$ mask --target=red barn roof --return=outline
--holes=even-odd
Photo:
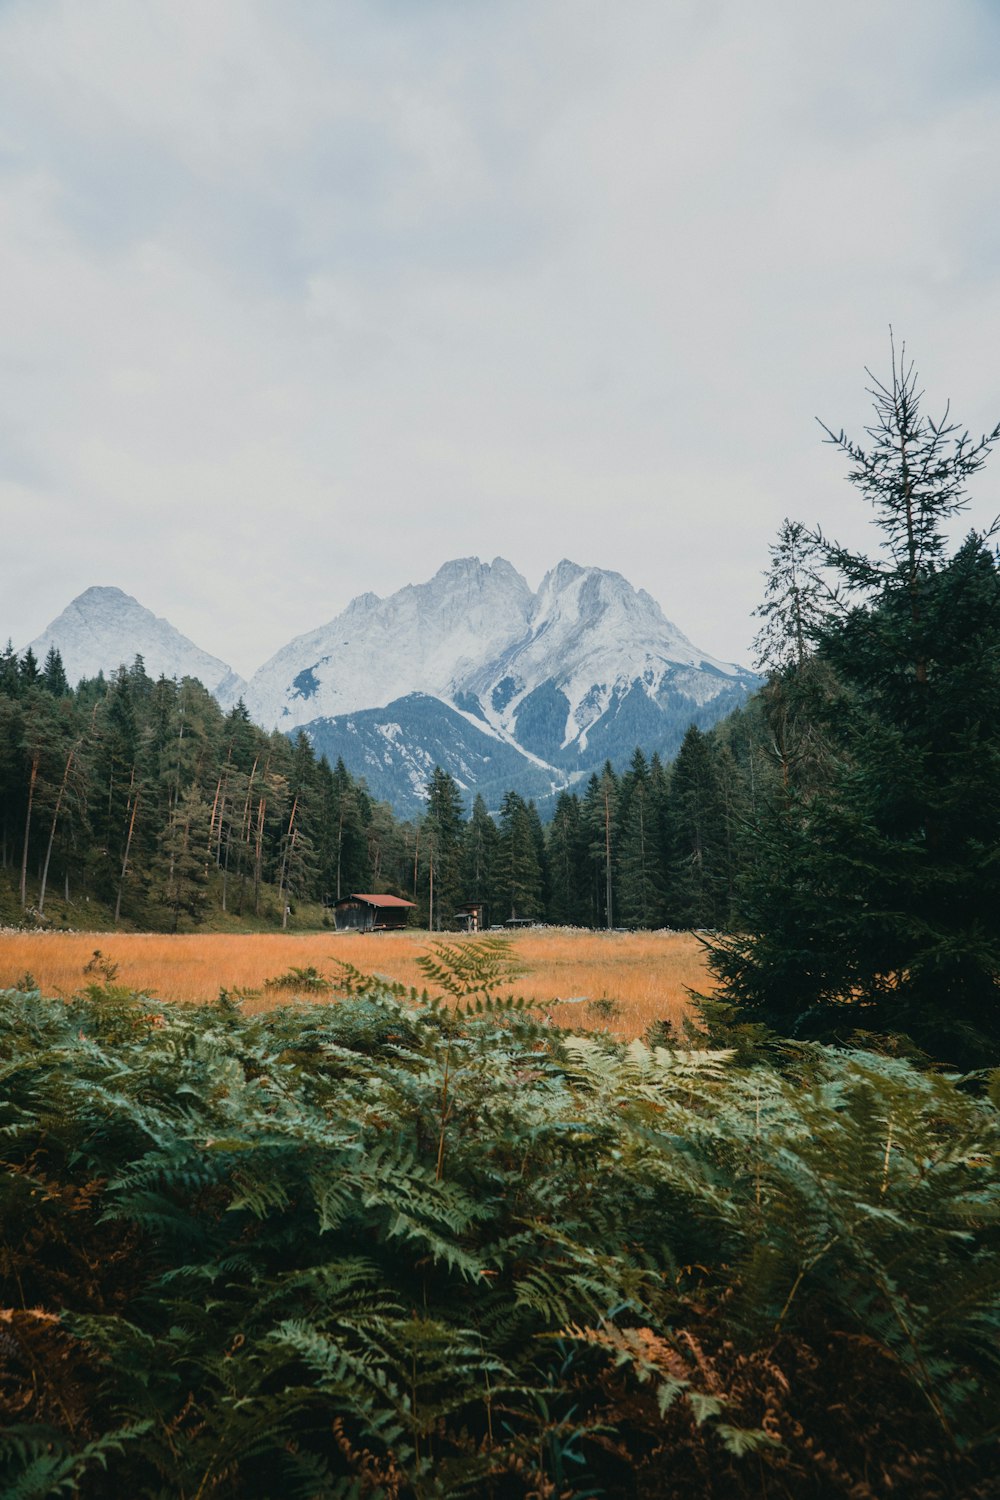
[[[415,903],[389,895],[385,895],[358,893],[352,893],[345,899],[363,901],[372,905],[384,907],[413,907]]]

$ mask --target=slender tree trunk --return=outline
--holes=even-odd
[[[222,869],[221,906],[223,912],[227,912],[227,892],[232,830],[230,822],[226,830],[225,853]]]
[[[69,752],[55,803],[43,868],[40,881],[39,916],[43,916],[48,874],[58,819],[76,751],[79,747],[79,741]]]
[[[240,882],[237,911],[238,915],[242,916],[244,904],[246,881],[246,867],[252,821],[251,809],[254,777],[256,773],[259,757],[255,757],[247,785],[247,792],[240,827],[240,836],[238,870]]]
[[[285,883],[289,859],[294,843],[293,827],[297,808],[297,796],[293,801],[279,875],[278,892],[282,915],[282,928],[287,930],[287,904]]]
[[[34,794],[40,761],[41,751],[36,749],[32,759],[30,774],[21,870],[20,897],[22,910],[26,909],[27,904],[26,895],[28,855],[29,851],[30,831]]]
[[[342,893],[341,877],[342,873],[342,852],[344,817],[344,800],[343,795],[340,800],[337,845],[336,878],[336,900],[340,901]]]
[[[259,917],[260,890],[262,879],[262,856],[264,823],[266,808],[266,798],[260,797],[258,804],[256,835],[254,875],[254,916]]]
[[[609,931],[612,927],[612,885],[610,795],[610,789],[605,785],[604,797],[605,807],[605,852],[606,868],[605,872],[606,898],[606,926]]]
[[[117,927],[120,917],[120,913],[124,884],[128,868],[128,863],[140,797],[140,793],[137,793],[132,801],[130,818],[122,866],[117,893],[113,924]]]
[[[219,810],[219,802],[223,781],[221,774],[217,780],[217,784],[212,806],[207,846],[210,854],[215,835],[216,823],[216,817]]]

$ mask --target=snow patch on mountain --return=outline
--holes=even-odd
[[[638,683],[654,704],[681,696],[702,707],[724,688],[750,676],[733,664],[720,662],[694,646],[663,614],[657,602],[644,590],[636,590],[617,572],[580,566],[565,559],[544,578],[532,605],[526,634],[468,683],[469,690],[476,693],[490,722],[516,737],[519,712],[527,699],[544,684],[550,684],[566,699],[566,718],[560,746],[586,748],[590,729]]]

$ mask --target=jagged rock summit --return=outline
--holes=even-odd
[[[586,746],[594,725],[633,691],[657,705],[679,696],[699,707],[751,675],[700,651],[664,615],[649,593],[635,589],[618,573],[565,560],[546,574],[536,595],[513,566],[501,557],[486,565],[473,557],[447,562],[428,583],[408,586],[384,600],[371,593],[359,596],[336,619],[285,646],[251,678],[245,700],[253,718],[269,727],[294,728],[327,717],[383,706],[414,692],[437,697],[486,724],[501,737],[525,744],[518,726],[563,715],[558,747]],[[546,759],[553,738],[546,732]]]
[[[195,645],[168,621],[153,614],[132,597],[114,586],[93,586],[78,595],[30,646],[40,664],[53,645],[59,650],[69,682],[74,683],[102,672],[108,675],[123,663],[130,664],[138,653],[143,657],[146,671],[151,677],[196,677],[225,707],[235,702],[247,685],[228,665]]]
[[[732,663],[717,661],[691,643],[645,591],[635,589],[618,573],[563,560],[546,575],[536,593],[503,557],[486,564],[473,556],[447,562],[425,583],[408,585],[385,599],[364,592],[328,623],[286,644],[246,682],[117,588],[88,588],[31,644],[40,662],[52,644],[60,649],[69,680],[110,672],[140,652],[150,675],[197,676],[226,708],[242,695],[252,718],[266,729],[305,730],[317,750],[366,778],[371,791],[405,813],[418,810],[433,765],[447,769],[470,795],[481,790],[493,807],[508,788],[542,799],[598,770],[606,759],[621,766],[638,746],[671,757],[692,721],[705,728],[743,700],[759,679]]]
[[[496,798],[508,786],[542,799],[610,760],[621,763],[639,746],[671,756],[691,721],[707,726],[743,699],[758,681],[751,673],[703,653],[667,619],[654,599],[617,573],[564,560],[546,575],[536,594],[505,558],[485,563],[474,557],[450,561],[427,583],[408,586],[384,600],[364,593],[330,623],[290,643],[252,677],[245,698],[252,717],[269,728],[305,729],[318,749],[365,776],[373,792],[411,810],[418,805],[430,770],[439,763],[467,790]]]
[[[406,586],[385,600],[370,592],[359,595],[333,621],[288,643],[251,677],[245,700],[252,717],[266,727],[292,728],[307,724],[315,718],[385,705],[414,691],[450,700],[464,682],[505,650],[526,628],[534,595],[525,581],[502,557],[486,565],[474,557],[446,562],[429,582]]]

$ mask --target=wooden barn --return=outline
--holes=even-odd
[[[389,895],[355,893],[334,902],[334,917],[336,929],[340,931],[374,932],[401,929],[405,927],[415,903]]]

